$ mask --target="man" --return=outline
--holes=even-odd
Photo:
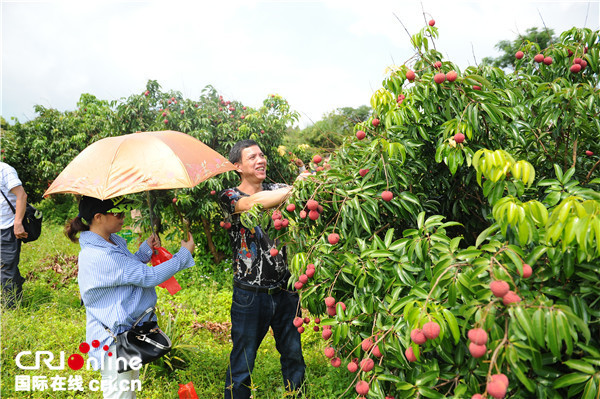
[[[3,301],[7,308],[13,308],[22,295],[22,287],[24,280],[20,273],[18,266],[20,258],[21,243],[20,239],[27,238],[28,234],[24,229],[22,222],[25,212],[27,200],[27,195],[24,189],[15,169],[4,162],[0,162],[0,190],[3,194],[0,198],[0,218],[1,240],[0,244],[1,284]]]
[[[232,327],[231,332],[233,346],[226,378],[225,398],[242,399],[251,398],[251,376],[258,348],[270,327],[272,328],[277,348],[280,354],[281,367],[285,388],[289,391],[297,390],[303,382],[305,366],[301,348],[300,335],[292,321],[300,311],[298,294],[288,290],[287,284],[289,276],[284,248],[280,248],[279,254],[271,257],[270,249],[278,245],[258,226],[248,229],[241,224],[239,213],[249,210],[254,204],[261,204],[266,208],[271,208],[281,204],[292,189],[288,185],[263,183],[266,177],[267,161],[262,151],[254,140],[244,140],[235,144],[230,152],[229,159],[236,167],[241,180],[239,186],[222,191],[219,195],[219,201],[227,219],[232,223],[229,232],[233,253],[234,286],[231,314]]]

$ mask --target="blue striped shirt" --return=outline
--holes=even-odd
[[[79,266],[78,280],[80,292],[86,311],[86,342],[91,345],[93,340],[98,340],[101,346],[91,349],[88,355],[97,359],[99,365],[102,356],[106,353],[102,348],[105,344],[109,345],[114,341],[108,332],[104,329],[103,324],[109,328],[116,335],[131,328],[136,319],[149,307],[155,306],[157,299],[155,286],[167,280],[177,272],[195,265],[193,257],[186,248],[181,248],[171,259],[153,267],[147,266],[153,252],[145,240],[134,255],[128,250],[126,240],[115,234],[111,234],[111,239],[116,245],[110,243],[97,234],[90,231],[85,231],[80,234],[79,242],[81,247],[78,260]]]

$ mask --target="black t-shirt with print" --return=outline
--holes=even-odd
[[[269,238],[265,231],[259,226],[249,229],[242,225],[239,214],[235,214],[235,206],[238,200],[249,195],[242,192],[237,188],[230,188],[219,192],[219,203],[225,215],[225,220],[231,222],[231,227],[228,231],[233,251],[233,264],[234,278],[247,284],[258,286],[271,286],[280,281],[286,275],[287,265],[285,258],[285,249],[277,247],[280,251],[277,256],[272,257],[269,250],[277,244]],[[288,186],[284,184],[263,183],[262,187],[263,191],[271,191]]]

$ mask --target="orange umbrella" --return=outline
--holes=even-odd
[[[235,170],[234,166],[224,157],[197,139],[184,133],[173,131],[159,131],[155,132],[139,132],[120,136],[101,139],[86,148],[67,165],[43,195],[62,193],[80,194],[100,199],[106,199],[123,195],[150,190],[192,187],[205,180],[224,172]]]

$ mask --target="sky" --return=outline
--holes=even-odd
[[[375,0],[269,1],[247,0],[208,1],[76,0],[19,1],[0,0],[1,28],[1,81],[0,114],[11,124],[17,119],[22,123],[35,118],[34,105],[73,111],[82,93],[90,93],[103,100],[118,100],[143,91],[148,80],[157,80],[164,91],[174,90],[191,99],[198,98],[204,86],[211,85],[226,99],[240,101],[251,107],[259,107],[267,96],[275,92],[287,99],[292,109],[300,113],[300,128],[313,123],[337,108],[368,105],[372,94],[381,87],[387,66],[409,63],[414,54],[407,31],[415,34],[432,18],[440,32],[435,48],[462,69],[481,61],[483,57],[500,55],[493,46],[501,40],[511,40],[531,27],[548,27],[558,34],[575,26],[598,30],[600,22],[599,0],[580,1],[486,0]]]

